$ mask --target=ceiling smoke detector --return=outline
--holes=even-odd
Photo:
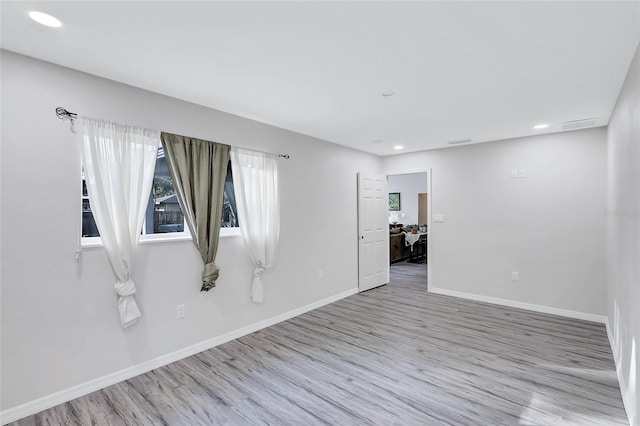
[[[569,121],[561,123],[563,130],[573,130],[595,126],[595,118],[587,118],[589,119],[584,119]]]
[[[446,142],[450,145],[455,145],[468,143],[472,141],[472,139],[460,139],[462,140],[457,140]]]

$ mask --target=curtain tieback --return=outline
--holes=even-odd
[[[119,295],[118,303],[118,307],[120,319],[123,326],[126,327],[136,322],[141,315],[140,311],[133,296],[136,292],[136,287],[134,281],[129,278],[123,282],[119,281],[114,284],[114,291]]]
[[[122,297],[133,296],[136,292],[136,288],[135,284],[132,279],[129,279],[124,282],[119,281],[114,284],[114,289],[118,296]]]
[[[264,273],[265,269],[261,263],[258,263],[254,271],[254,276],[251,291],[251,297],[253,302],[259,303],[263,302],[264,296],[264,292],[263,285],[261,279],[261,275]]]
[[[262,277],[260,276],[264,273],[265,269],[263,266],[259,265],[255,268],[254,273],[254,277]]]
[[[204,265],[204,269],[202,275],[202,286],[201,291],[208,291],[212,288],[215,287],[215,283],[219,276],[219,267],[213,263],[208,263]]]

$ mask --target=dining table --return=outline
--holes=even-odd
[[[427,232],[419,232],[417,233],[405,232],[405,244],[406,246],[410,246],[412,253],[413,251],[413,247],[415,243],[419,240],[422,235],[427,235]]]

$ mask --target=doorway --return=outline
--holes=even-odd
[[[431,185],[431,174],[429,169],[422,171],[415,171],[403,173],[388,173],[387,178],[390,197],[389,216],[389,230],[390,272],[391,284],[395,279],[411,280],[424,286],[425,291],[428,290],[430,273],[430,237]]]

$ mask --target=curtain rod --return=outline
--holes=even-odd
[[[55,111],[58,118],[62,120],[69,120],[73,126],[73,120],[77,118],[77,114],[69,111],[66,108],[62,107],[57,107]],[[278,157],[286,159],[290,159],[290,155],[288,154],[278,154]]]

